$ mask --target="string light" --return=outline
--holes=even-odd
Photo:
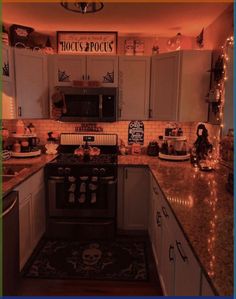
[[[219,87],[220,97],[220,101],[218,106],[219,112],[219,114],[217,118],[216,118],[220,125],[217,134],[213,137],[215,142],[216,141],[218,142],[220,141],[221,131],[224,126],[223,121],[223,112],[225,100],[225,83],[228,79],[227,74],[227,67],[230,59],[229,58],[228,51],[229,47],[233,47],[234,45],[234,36],[231,36],[226,39],[225,44],[221,46],[222,52],[221,56],[223,59],[223,63],[222,79],[221,81],[217,83],[218,89]],[[219,157],[219,152],[218,150],[217,156]],[[212,148],[215,149],[215,147]]]

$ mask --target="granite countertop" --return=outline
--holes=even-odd
[[[210,172],[202,172],[192,167],[189,161],[183,162],[172,162],[160,160],[156,157],[150,157],[145,155],[137,156],[119,156],[118,163],[121,166],[148,166],[157,181],[189,243],[198,259],[204,271],[219,294],[226,296],[233,294],[233,250],[234,246],[233,241],[233,196],[226,191],[227,169],[223,166],[219,166],[216,171]],[[56,157],[53,155],[41,155],[40,157],[23,159],[11,159],[4,162],[4,165],[13,164],[27,164],[32,165],[18,176],[2,184],[2,189],[3,195],[5,195]]]
[[[18,158],[12,158],[8,160],[3,162],[3,166],[12,165],[12,164],[17,165],[28,165],[31,167],[28,167],[22,171],[21,171],[19,175],[17,175],[8,181],[2,183],[2,192],[3,196],[7,195],[10,192],[17,186],[20,184],[32,175],[38,171],[45,166],[45,164],[49,162],[54,159],[57,155],[48,155],[44,154],[40,156],[32,158],[26,158],[22,159]]]
[[[219,165],[215,171],[211,172],[202,172],[197,169],[193,168],[189,161],[183,162],[173,162],[160,160],[156,157],[140,156],[119,156],[119,165],[129,166],[136,165],[148,165],[152,173],[157,181],[186,237],[189,243],[208,277],[218,293],[223,296],[233,296],[233,251],[234,247],[233,236],[233,196],[227,192],[225,186],[227,179],[227,168]]]

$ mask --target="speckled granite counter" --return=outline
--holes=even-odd
[[[217,170],[212,172],[202,172],[193,168],[189,162],[176,162],[162,161],[155,157],[141,156],[119,156],[119,165],[129,166],[136,165],[148,165],[168,201],[173,212],[201,265],[203,269],[208,275],[214,287],[220,295],[233,295],[233,250],[234,246],[233,239],[233,196],[226,191],[227,169],[220,165]]]
[[[17,165],[15,164],[22,165],[30,165],[30,167],[27,167],[25,170],[21,171],[19,175],[17,175],[8,181],[7,182],[3,182],[2,186],[2,190],[3,196],[7,195],[10,191],[12,191],[16,186],[20,184],[43,167],[44,167],[46,163],[50,162],[52,160],[57,156],[55,155],[40,155],[42,156],[31,158],[26,158],[22,159],[12,158],[10,160],[4,161],[3,165],[10,165],[12,164]]]

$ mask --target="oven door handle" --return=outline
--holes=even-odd
[[[65,180],[65,178],[64,177],[56,176],[50,176],[49,179],[51,181],[60,182],[64,182]]]

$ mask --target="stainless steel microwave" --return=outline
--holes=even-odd
[[[84,121],[89,122],[112,122],[116,121],[117,117],[117,88],[105,88],[107,87],[96,88],[63,87],[59,88],[63,93],[65,97],[66,109],[66,113],[63,113],[60,119],[61,121],[76,122]]]

